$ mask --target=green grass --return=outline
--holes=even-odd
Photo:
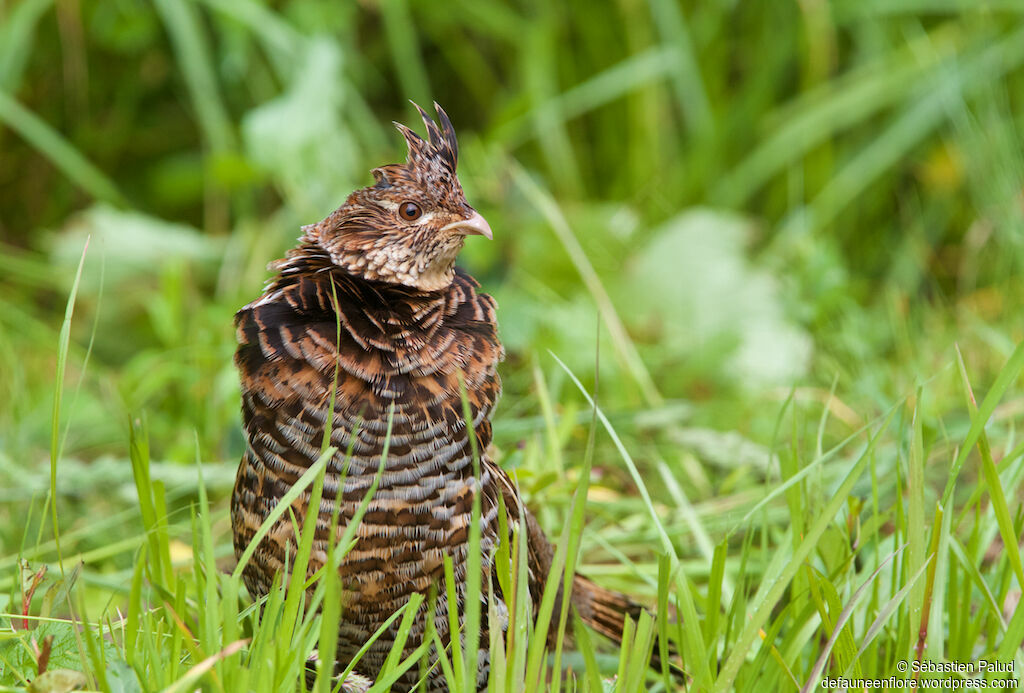
[[[300,225],[324,217],[379,164],[404,156],[390,121],[416,122],[406,98],[443,103],[461,136],[460,174],[469,200],[491,221],[495,242],[470,241],[461,261],[500,302],[504,395],[495,417],[495,458],[512,474],[558,550],[538,621],[530,620],[522,542],[501,548],[495,560],[504,595],[514,595],[508,633],[490,632],[492,684],[497,690],[663,690],[677,684],[643,665],[653,643],[680,651],[690,691],[818,690],[824,677],[902,677],[898,661],[1013,661],[1024,672],[1021,537],[1024,452],[1017,427],[1022,409],[1024,224],[1024,41],[1020,3],[883,2],[775,3],[638,2],[602,3],[381,2],[166,0],[149,3],[25,1],[0,7],[0,690],[28,690],[45,650],[49,673],[32,690],[61,690],[60,676],[103,691],[298,690],[310,652],[334,650],[341,584],[331,571],[284,582],[257,607],[244,591],[231,546],[227,499],[242,449],[231,315],[259,293],[267,264],[293,243]],[[632,625],[623,648],[603,641],[554,604],[554,590],[574,568],[651,606],[655,618]],[[454,690],[472,689],[473,651],[455,647],[437,662]],[[427,666],[396,651],[371,685],[380,691],[401,671]],[[478,619],[497,610],[492,598],[466,619],[466,643],[479,641]],[[574,633],[575,641],[545,653],[542,633]],[[431,596],[394,614],[400,635]],[[294,573],[305,574],[309,543],[301,541]],[[300,482],[316,495],[322,463]],[[315,690],[336,689],[321,667]],[[328,560],[341,561],[349,539],[341,539]]]

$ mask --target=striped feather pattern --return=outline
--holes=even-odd
[[[319,457],[333,395],[330,442],[340,451],[328,463],[308,575],[314,574],[325,562],[329,542],[338,540],[377,477],[388,429],[388,412],[394,407],[389,451],[378,486],[339,569],[344,591],[336,665],[342,669],[381,624],[414,594],[439,590],[434,613],[420,609],[405,647],[406,657],[420,644],[430,617],[443,643],[449,642],[448,609],[462,611],[466,600],[486,597],[465,594],[468,543],[474,493],[481,493],[482,581],[501,599],[500,588],[490,574],[493,552],[504,538],[499,536],[499,498],[503,499],[509,527],[519,526],[519,493],[509,478],[485,453],[491,441],[491,416],[502,389],[496,368],[504,353],[496,332],[495,303],[470,276],[454,268],[454,259],[467,234],[491,235],[490,227],[466,202],[455,174],[458,150],[451,122],[438,106],[439,126],[420,108],[430,141],[399,125],[409,147],[408,163],[375,168],[376,185],[354,192],[340,208],[318,224],[306,226],[299,245],[271,267],[276,273],[260,298],[241,309],[235,317],[243,422],[247,443],[232,496],[231,511],[235,551],[240,556],[279,501]],[[268,592],[275,575],[294,563],[297,541],[287,512],[256,548],[242,575],[252,596]],[[637,615],[641,607],[577,575],[570,600],[585,620],[612,639],[621,639],[624,615]],[[552,563],[553,550],[533,516],[525,513],[530,594],[536,606]],[[358,673],[374,679],[395,639],[393,630],[379,638],[357,665]],[[485,689],[488,675],[488,626],[507,628],[507,621],[489,625],[484,603],[478,685]],[[453,557],[458,605],[448,605],[443,582],[444,556]],[[471,442],[461,395],[463,384],[480,458],[480,479],[475,479]],[[426,680],[426,690],[446,690],[441,668],[435,666]],[[294,517],[304,517],[311,497],[307,491],[293,502]],[[414,670],[392,687],[398,691],[409,691],[418,681]],[[341,518],[337,536],[329,537],[331,517],[336,507]],[[397,209],[416,211],[399,218]]]
[[[395,405],[389,455],[377,490],[357,531],[358,540],[340,568],[346,593],[338,659],[346,662],[377,628],[415,592],[427,593],[443,574],[443,555],[452,554],[458,581],[463,581],[474,486],[472,454],[463,414],[459,377],[463,376],[479,449],[485,450],[491,439],[490,414],[501,390],[496,367],[504,354],[496,335],[493,299],[477,292],[477,282],[460,272],[448,290],[425,294],[391,285],[367,283],[333,267],[327,257],[306,245],[277,266],[279,275],[262,297],[236,314],[237,364],[242,383],[244,426],[248,442],[233,492],[232,515],[236,550],[240,555],[277,502],[318,457],[337,364],[337,387],[331,443],[341,451],[328,464],[310,574],[325,561],[331,512],[337,502],[343,531],[376,475],[383,450],[389,406]],[[248,588],[255,595],[264,594],[297,545],[290,521],[285,515],[262,542],[243,574]],[[496,495],[482,494],[483,551],[489,557],[498,539]],[[385,635],[364,659],[360,669],[370,674],[381,665],[393,639]],[[441,590],[435,624],[443,639],[447,639],[447,605]],[[486,459],[479,482],[483,488],[496,488],[495,467]],[[425,622],[421,616],[406,648],[417,647]],[[303,517],[310,496],[306,492],[295,502],[295,516]],[[352,445],[347,475],[343,480],[344,452]]]

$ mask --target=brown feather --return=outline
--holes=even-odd
[[[339,567],[345,593],[336,661],[342,668],[384,621],[414,593],[426,594],[439,587],[435,613],[418,613],[404,654],[419,646],[430,618],[443,643],[449,640],[448,610],[480,596],[465,594],[468,542],[475,489],[481,488],[481,548],[487,585],[494,551],[501,544],[498,497],[503,498],[510,526],[518,523],[520,502],[515,485],[485,452],[481,455],[479,485],[475,484],[472,445],[463,412],[463,386],[478,450],[486,451],[491,441],[490,417],[502,390],[496,367],[505,354],[498,338],[494,299],[477,291],[479,283],[452,265],[466,233],[458,224],[475,217],[456,178],[457,145],[449,117],[438,106],[439,126],[422,109],[428,140],[399,125],[409,147],[408,162],[375,169],[376,185],[351,193],[344,205],[318,224],[307,226],[297,246],[270,267],[276,273],[260,298],[241,309],[234,318],[238,345],[235,360],[241,381],[243,422],[247,443],[233,491],[231,512],[236,554],[241,555],[276,504],[319,456],[333,394],[334,408],[329,440],[339,451],[353,449],[350,460],[341,451],[328,462],[308,576],[323,565],[329,542],[337,542],[376,477],[388,430],[388,411],[394,408],[389,452],[379,484],[356,534],[356,542]],[[296,552],[296,538],[288,515],[273,526],[242,573],[252,595],[265,594]],[[588,623],[611,638],[621,638],[624,614],[638,614],[641,607],[578,576],[573,583],[572,603]],[[536,520],[526,512],[531,597],[537,605],[552,562],[552,548]],[[383,663],[394,638],[394,631],[384,634],[357,665],[357,671],[372,678]],[[440,578],[445,555],[453,557],[458,604],[449,605]],[[487,686],[489,626],[484,617],[477,685]],[[311,496],[307,490],[292,503],[295,517],[304,517]],[[446,688],[439,666],[427,678],[428,691]],[[410,221],[396,210],[411,201],[423,215]],[[396,683],[393,690],[409,690],[417,682],[414,671]],[[337,535],[330,536],[330,517],[336,507],[341,520]]]

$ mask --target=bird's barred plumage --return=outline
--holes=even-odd
[[[377,476],[393,406],[390,446],[379,484],[357,529],[357,540],[339,567],[344,591],[337,660],[342,668],[383,622],[416,593],[439,589],[433,621],[443,643],[448,641],[448,608],[443,581],[444,556],[453,557],[460,611],[466,596],[465,571],[474,492],[481,490],[482,580],[502,596],[489,571],[494,550],[501,542],[498,514],[502,497],[509,526],[518,526],[520,503],[515,485],[485,452],[491,441],[491,415],[501,391],[497,368],[504,355],[495,323],[495,303],[472,278],[452,266],[466,234],[491,235],[485,221],[467,204],[455,174],[457,143],[448,117],[438,108],[440,127],[420,109],[428,131],[428,142],[400,125],[410,149],[408,163],[375,169],[376,185],[353,193],[342,207],[318,224],[305,227],[299,245],[271,267],[276,273],[261,297],[236,313],[237,351],[247,448],[239,468],[231,509],[236,554],[241,555],[279,500],[319,456],[335,384],[330,441],[339,451],[328,463],[309,574],[325,562],[332,512],[337,506],[342,532]],[[252,595],[264,595],[297,550],[291,520],[286,513],[258,546],[243,574]],[[638,605],[577,575],[571,599],[585,621],[612,638],[621,638],[623,616],[639,614]],[[535,519],[526,513],[531,594],[537,602],[552,561],[552,549]],[[382,636],[356,667],[372,679],[392,645],[395,630]],[[487,626],[507,627],[507,623],[487,624],[485,608],[478,684],[487,685]],[[422,608],[405,647],[406,656],[420,644],[428,617]],[[475,479],[472,446],[463,407],[465,392],[480,460],[480,480]],[[429,674],[428,690],[445,689],[439,666]],[[295,517],[303,517],[310,498],[307,490],[294,503]],[[394,687],[406,691],[417,681],[414,670]]]

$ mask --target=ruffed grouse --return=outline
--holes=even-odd
[[[340,566],[345,593],[336,660],[343,667],[374,632],[415,592],[426,594],[438,584],[435,625],[445,644],[449,633],[443,576],[443,556],[452,555],[457,582],[464,580],[474,485],[473,455],[463,412],[462,377],[480,454],[482,549],[484,570],[488,572],[499,537],[499,496],[503,497],[509,527],[518,526],[519,505],[516,486],[485,452],[492,438],[490,417],[502,389],[496,369],[504,354],[496,329],[494,300],[453,263],[467,235],[493,236],[487,221],[467,203],[456,175],[457,143],[449,118],[437,104],[438,125],[417,105],[427,129],[428,141],[396,122],[408,145],[408,162],[374,169],[375,185],[353,192],[341,207],[319,223],[304,227],[298,245],[270,267],[276,274],[260,298],[237,312],[237,367],[240,374],[247,449],[240,464],[231,505],[235,552],[239,557],[273,507],[319,456],[336,377],[331,443],[340,450],[328,464],[313,555],[325,555],[332,510],[338,503],[341,527],[350,521],[376,475],[383,452],[389,409],[394,407],[389,451],[378,488],[357,531],[358,540]],[[584,620],[604,634],[620,640],[625,614],[639,615],[640,606],[577,575],[570,599]],[[286,513],[262,542],[243,571],[246,585],[253,596],[264,595],[297,547],[290,519]],[[552,560],[552,548],[536,521],[526,514],[531,591],[536,605]],[[356,670],[373,678],[393,643],[393,633],[385,633],[359,662]],[[420,609],[405,654],[420,644],[427,613]],[[489,666],[486,637],[482,637],[478,685],[485,688]],[[427,685],[430,690],[446,689],[440,666],[432,668]],[[394,688],[407,691],[416,681],[415,669]],[[342,485],[345,450],[353,451]],[[487,597],[468,595],[460,583],[459,600]],[[293,506],[304,513],[308,492]],[[496,579],[482,577],[500,595]]]

